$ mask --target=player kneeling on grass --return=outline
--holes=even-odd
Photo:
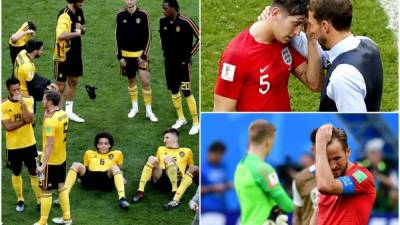
[[[172,201],[164,205],[164,209],[169,210],[180,205],[180,200],[186,190],[192,183],[194,178],[195,182],[198,183],[198,167],[194,165],[192,151],[188,148],[179,147],[178,139],[179,137],[179,131],[173,128],[169,128],[164,131],[164,140],[165,146],[160,146],[157,151],[156,156],[150,156],[146,164],[143,169],[138,190],[137,191],[133,198],[133,202],[136,203],[142,200],[144,196],[144,190],[147,183],[151,179],[156,186],[163,190],[170,191],[174,196]]]
[[[82,186],[91,189],[110,190],[113,186],[113,180],[118,193],[118,202],[120,207],[124,209],[129,208],[129,204],[125,198],[124,181],[122,173],[123,157],[123,153],[119,150],[111,150],[114,144],[113,136],[107,132],[100,132],[95,137],[94,144],[97,150],[87,150],[84,155],[84,163],[74,162],[69,170],[65,184],[69,194],[76,180],[78,173],[81,180]]]

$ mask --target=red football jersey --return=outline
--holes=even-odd
[[[319,194],[318,205],[318,225],[367,225],[370,214],[376,197],[376,193],[373,175],[365,168],[354,164],[346,174],[342,177],[338,178],[342,182],[344,193],[341,195],[327,195]]]
[[[290,73],[295,70],[298,66],[305,62],[304,58],[292,48],[275,41],[271,44],[265,44],[256,42],[254,38],[249,32],[249,28],[242,32],[232,40],[224,51],[220,59],[218,79],[215,89],[215,94],[232,99],[237,100],[236,111],[291,111],[288,89],[288,82]]]

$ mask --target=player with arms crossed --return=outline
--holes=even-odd
[[[275,128],[272,124],[265,120],[255,120],[249,127],[249,146],[247,154],[239,163],[236,168],[234,176],[234,186],[239,200],[241,212],[241,225],[261,225],[265,224],[274,225],[287,225],[288,217],[280,212],[290,213],[294,210],[293,202],[280,184],[278,176],[273,167],[264,161],[265,157],[270,153],[275,137]]]
[[[198,184],[198,167],[194,164],[192,151],[188,148],[180,147],[178,141],[179,135],[179,131],[173,128],[169,128],[164,131],[164,140],[165,146],[160,146],[157,151],[156,156],[150,156],[147,161],[143,169],[138,190],[133,198],[133,202],[136,203],[142,200],[144,196],[145,185],[152,179],[153,183],[162,190],[169,191],[174,195],[173,200],[164,205],[164,209],[168,210],[179,206],[181,198],[188,187],[192,184],[193,180]]]
[[[306,18],[307,12],[308,0],[273,0],[268,18],[256,22],[233,39],[223,53],[220,60],[219,73],[214,96],[214,111],[291,111],[288,89],[289,74],[292,73],[311,90],[318,91],[322,88],[323,70],[316,39],[308,38],[308,62],[296,51],[288,45],[289,41],[300,33]]]
[[[41,160],[41,165],[37,168],[38,172],[43,174],[43,178],[41,181],[42,192],[41,197],[41,201],[40,220],[33,225],[47,225],[48,216],[49,216],[52,204],[52,190],[57,189],[61,208],[63,215],[62,217],[54,218],[53,222],[57,224],[64,224],[68,225],[72,224],[69,201],[68,192],[64,184],[66,173],[66,150],[67,142],[68,118],[65,112],[59,108],[59,105],[61,97],[60,93],[56,91],[46,91],[43,97],[44,113],[42,133],[43,147],[43,154]]]
[[[113,186],[114,183],[118,193],[118,202],[120,207],[125,209],[129,208],[129,203],[126,201],[125,196],[124,181],[122,173],[123,159],[124,161],[123,154],[120,150],[111,150],[114,144],[114,138],[109,132],[100,132],[95,136],[94,143],[96,150],[87,150],[84,155],[84,163],[74,162],[69,171],[65,182],[65,186],[68,190],[69,194],[75,182],[78,174],[81,179],[82,186],[91,189],[110,190]]]
[[[33,105],[35,100],[30,96],[23,96],[21,93],[19,80],[14,77],[10,77],[6,82],[7,89],[9,93],[8,98],[2,101],[2,123],[6,131],[7,164],[12,169],[12,185],[17,197],[17,201],[16,212],[24,212],[23,182],[21,174],[23,162],[28,169],[31,183],[38,205],[40,204],[40,198],[39,179],[37,175],[35,158],[37,157],[36,142],[32,125],[34,121]]]
[[[376,193],[373,176],[367,169],[349,161],[350,151],[347,141],[347,135],[344,130],[333,127],[331,124],[325,124],[318,129],[315,136],[316,150],[316,180],[319,193],[318,202],[318,209],[314,212],[312,223],[316,224],[343,225],[367,225],[370,214],[376,197]]]

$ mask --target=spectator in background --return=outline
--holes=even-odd
[[[397,212],[398,200],[398,176],[392,162],[388,159],[384,159],[383,151],[385,143],[381,138],[375,138],[368,141],[365,146],[366,158],[358,164],[367,168],[373,174],[377,191],[377,197],[373,207],[373,212]]]
[[[202,199],[202,211],[222,211],[226,210],[225,199],[225,195],[226,191],[232,188],[232,183],[228,181],[226,168],[222,160],[224,154],[226,149],[225,145],[221,142],[217,141],[210,145],[208,151],[206,160],[202,166],[201,173],[201,177],[202,183],[201,187]]]
[[[307,168],[313,165],[314,165],[315,161],[315,156],[313,152],[307,152],[303,154],[300,159],[300,166],[302,169]]]

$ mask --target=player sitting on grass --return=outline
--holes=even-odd
[[[76,180],[78,173],[83,187],[90,189],[110,190],[113,186],[113,181],[118,192],[119,206],[124,209],[129,208],[129,204],[125,198],[124,181],[122,173],[123,157],[123,153],[119,150],[111,150],[114,144],[113,136],[107,132],[100,132],[95,137],[94,143],[97,150],[87,150],[84,155],[84,163],[74,162],[69,170],[65,184],[69,194]]]
[[[164,205],[164,209],[169,210],[178,206],[179,206],[180,200],[186,190],[192,183],[194,178],[195,182],[198,183],[198,167],[194,165],[192,151],[188,148],[179,147],[178,139],[179,137],[179,131],[173,128],[169,128],[164,131],[164,140],[165,146],[160,146],[157,151],[156,156],[150,156],[147,161],[146,165],[144,166],[140,180],[139,188],[133,198],[133,202],[136,203],[142,200],[144,196],[144,190],[147,183],[152,178],[153,183],[160,189],[172,192],[174,196],[172,201]]]

